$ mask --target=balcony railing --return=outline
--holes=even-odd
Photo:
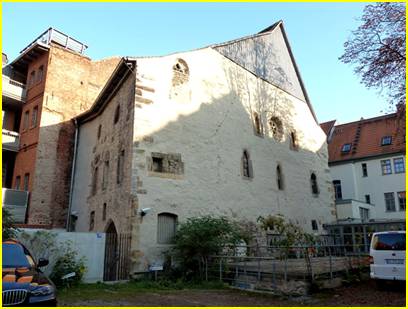
[[[24,102],[26,99],[26,89],[25,84],[18,82],[14,80],[10,79],[10,77],[3,75],[2,78],[2,94],[5,96]]]
[[[15,223],[25,223],[25,220],[28,202],[29,192],[20,190],[9,189],[3,188],[2,191],[2,197],[3,207],[9,211],[12,217],[12,221]]]
[[[19,133],[17,132],[11,131],[4,129],[2,129],[2,146],[3,150],[7,150],[17,152],[19,151],[20,139]]]

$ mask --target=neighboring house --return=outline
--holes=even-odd
[[[292,222],[301,225],[307,232],[324,233],[322,224],[336,221],[332,184],[328,162],[326,137],[317,122],[288,43],[282,22],[278,22],[260,33],[218,45],[161,57],[122,58],[108,81],[90,109],[74,119],[77,125],[74,160],[73,184],[69,216],[70,230],[104,232],[115,235],[130,234],[131,272],[146,271],[149,265],[163,263],[163,253],[170,248],[177,224],[192,216],[223,215],[235,220],[255,220],[260,216],[280,214]]]
[[[380,220],[405,219],[406,210],[405,167],[405,108],[400,108],[396,113],[368,119],[363,119],[353,122],[335,126],[333,121],[321,124],[322,129],[326,132],[328,138],[329,156],[329,162],[335,194],[338,219],[365,220]]]
[[[25,202],[24,210],[28,206],[27,212],[18,211],[18,222],[25,223],[24,227],[57,228],[64,228],[66,225],[71,175],[71,168],[75,128],[71,119],[89,108],[119,60],[115,58],[95,62],[83,55],[86,46],[65,34],[50,28],[21,51],[18,57],[3,67],[3,186],[14,189],[8,191],[10,198],[7,203],[13,206],[17,199],[21,205],[21,199],[12,196],[15,190],[29,192],[29,200]]]

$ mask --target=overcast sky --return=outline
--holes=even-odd
[[[88,45],[87,55],[94,59],[99,59],[112,56],[129,56],[162,55],[178,51],[190,50],[256,33],[279,20],[283,20],[291,46],[312,104],[320,122],[336,119],[341,123],[378,116],[389,107],[386,99],[380,96],[376,90],[367,90],[353,73],[353,68],[338,61],[343,51],[343,44],[350,34],[359,24],[358,20],[366,4],[361,3],[164,3],[3,3],[3,52],[7,53],[10,60],[14,59],[23,48],[49,27],[53,27]]]

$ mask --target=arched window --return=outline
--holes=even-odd
[[[189,68],[186,61],[182,59],[178,58],[172,68],[173,69],[172,86],[170,90],[170,99],[178,103],[189,103],[191,99],[191,93],[190,89],[189,84],[190,75]]]
[[[90,213],[89,226],[89,231],[92,231],[94,229],[95,219],[95,211],[91,211]]]
[[[102,216],[102,220],[105,221],[106,219],[107,209],[107,205],[105,202],[103,205]]]
[[[253,178],[253,175],[252,162],[251,162],[249,154],[247,150],[244,150],[241,161],[242,165],[242,174],[244,178]]]
[[[281,166],[279,165],[277,165],[276,169],[277,185],[279,190],[284,190],[284,186],[283,177],[281,169]]]
[[[259,113],[254,112],[253,116],[254,120],[255,133],[258,135],[262,135],[262,129],[259,115],[257,114]]]
[[[317,178],[314,172],[313,174],[312,172],[311,177],[311,186],[312,192],[314,195],[318,195],[319,193],[318,185],[317,182]]]
[[[271,117],[269,123],[272,136],[275,140],[279,141],[282,139],[283,133],[283,128],[281,120],[277,117]]]
[[[157,242],[160,244],[172,244],[174,241],[174,237],[176,233],[177,223],[178,216],[174,214],[168,213],[161,213],[159,214],[158,215],[157,236]]]

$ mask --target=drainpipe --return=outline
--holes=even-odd
[[[75,134],[74,149],[73,160],[71,172],[70,190],[69,193],[69,203],[67,219],[66,228],[67,232],[70,232],[71,217],[72,199],[72,194],[74,183],[74,179],[76,160],[77,154],[78,134],[79,129],[78,126],[77,119],[74,119],[75,130]]]

